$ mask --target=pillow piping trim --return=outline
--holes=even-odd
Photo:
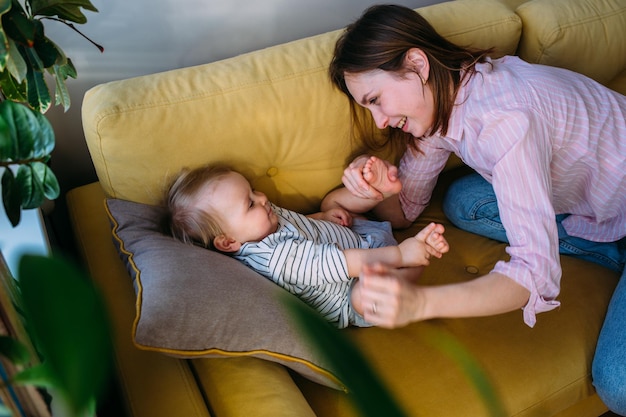
[[[348,389],[333,373],[309,361],[288,355],[264,350],[256,350],[236,352],[228,351],[217,348],[212,348],[194,351],[189,351],[151,346],[142,344],[136,340],[137,327],[140,320],[143,289],[141,282],[141,272],[134,261],[134,254],[126,249],[123,241],[117,233],[119,224],[111,212],[105,197],[104,202],[105,210],[113,225],[111,229],[112,236],[118,243],[121,252],[128,256],[128,261],[135,273],[135,282],[137,286],[137,293],[135,307],[135,316],[131,331],[133,344],[139,349],[150,351],[158,352],[182,358],[191,358],[198,357],[209,354],[214,354],[229,357],[240,357],[256,355],[260,354],[279,359],[286,362],[294,362],[305,366],[314,372],[330,380],[343,391],[347,393]]]
[[[282,361],[298,363],[305,366],[320,375],[331,381],[345,393],[349,392],[348,388],[333,374],[329,371],[314,364],[306,360],[288,355],[261,349],[246,351],[229,351],[217,348],[210,348],[203,350],[191,351],[187,351],[169,348],[162,348],[143,345],[138,342],[134,341],[136,347],[143,350],[156,352],[178,357],[182,359],[191,359],[201,357],[212,354],[218,356],[223,356],[228,358],[235,357],[259,357],[256,355],[263,355],[282,360]]]

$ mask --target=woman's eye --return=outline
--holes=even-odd
[[[369,101],[370,106],[371,105],[375,105],[377,101],[377,97],[373,97],[375,98],[371,98]]]

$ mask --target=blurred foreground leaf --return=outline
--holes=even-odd
[[[71,264],[61,259],[30,255],[26,255],[21,258],[18,272],[22,306],[25,315],[27,330],[42,358],[42,368],[31,371],[30,375],[24,375],[24,380],[31,381],[35,380],[38,384],[53,387],[74,415],[80,415],[93,406],[94,399],[100,395],[108,379],[111,366],[111,349],[110,326],[103,301],[89,279]]]
[[[340,381],[345,384],[348,389],[348,393],[360,416],[367,417],[404,417],[408,415],[401,409],[388,390],[381,382],[362,354],[348,338],[309,307],[294,297],[284,297],[284,303],[292,314],[307,340],[319,349],[329,362]]]
[[[293,297],[283,297],[285,303],[306,339],[323,354],[333,368],[335,374],[347,387],[354,405],[358,408],[361,417],[395,417],[407,415],[394,400],[391,394],[368,364],[366,359],[351,341],[339,330],[332,326],[313,310]],[[424,343],[428,343],[447,356],[459,366],[482,399],[490,417],[502,417],[507,415],[505,409],[489,379],[478,362],[473,357],[451,334],[432,327],[424,334]]]
[[[2,355],[11,361],[14,365],[22,365],[27,363],[30,359],[30,355],[28,350],[21,342],[14,338],[9,336],[4,335],[0,335],[0,355]]]
[[[478,392],[484,403],[487,409],[489,417],[502,417],[508,415],[494,387],[480,365],[474,358],[453,336],[448,333],[434,328],[426,332],[425,342],[430,344],[451,358],[461,369]]]

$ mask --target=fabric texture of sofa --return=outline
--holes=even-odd
[[[85,96],[82,109],[85,136],[99,181],[71,190],[66,197],[74,232],[88,271],[107,301],[114,329],[116,377],[128,417],[358,416],[343,385],[323,356],[307,344],[280,302],[277,287],[224,256],[176,242],[159,232],[160,201],[167,183],[179,169],[218,161],[230,163],[249,177],[276,204],[305,213],[316,211],[325,193],[339,185],[343,168],[361,145],[351,140],[348,100],[330,84],[326,69],[341,29],[213,63],[112,82],[94,87]],[[598,416],[607,411],[591,385],[590,369],[595,343],[618,275],[599,266],[564,256],[560,309],[539,315],[534,329],[524,325],[521,311],[485,318],[433,320],[393,330],[377,328],[352,328],[341,330],[357,345],[409,416],[481,416],[489,414],[481,397],[459,365],[432,342],[433,331],[449,334],[471,354],[492,382],[508,416]],[[626,95],[626,1],[617,0],[457,0],[418,9],[442,35],[457,43],[484,48],[494,46],[497,56],[514,53],[531,62],[564,67],[583,73]],[[427,285],[468,280],[485,273],[506,254],[504,244],[458,230],[447,221],[441,210],[441,197],[448,182],[468,169],[452,157],[425,212],[409,230],[396,231],[400,240],[432,220],[445,224],[451,249],[442,259],[433,261],[421,279]]]

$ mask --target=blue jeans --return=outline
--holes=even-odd
[[[594,262],[621,273],[620,280],[611,300],[599,338],[592,366],[592,375],[594,384],[599,395],[607,406],[616,413],[626,416],[626,282],[624,264],[626,260],[626,240],[604,243],[593,242],[568,235],[561,224],[568,214],[556,215],[559,238],[559,253]],[[457,180],[450,186],[444,199],[443,210],[450,221],[461,229],[503,242],[508,242],[505,231],[500,219],[496,197],[492,186],[478,174],[471,174]]]

